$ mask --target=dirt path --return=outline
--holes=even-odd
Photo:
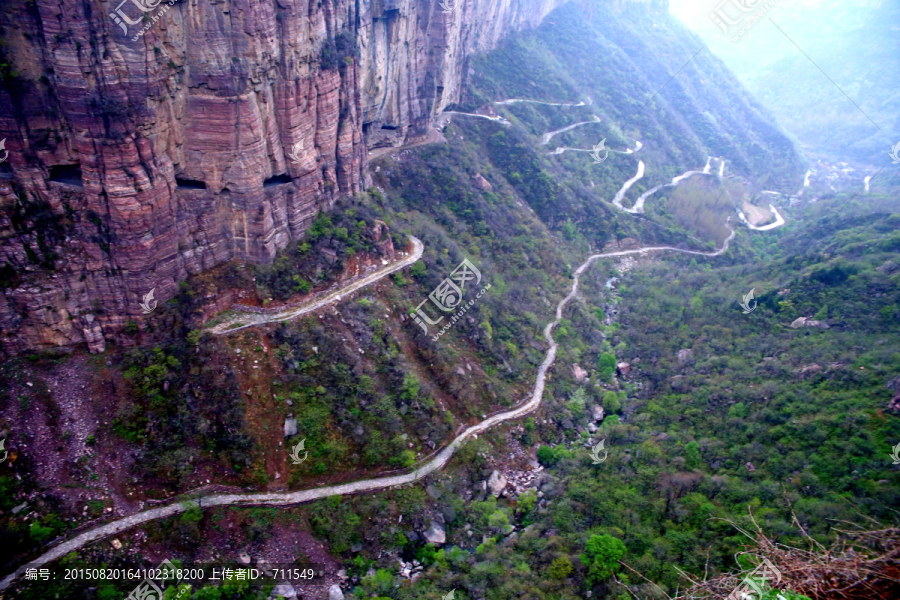
[[[529,400],[517,408],[491,416],[480,423],[467,428],[432,458],[410,473],[300,491],[247,494],[225,494],[205,497],[200,501],[180,501],[134,514],[90,530],[62,543],[31,562],[24,565],[0,581],[0,591],[7,588],[27,568],[38,568],[84,546],[89,543],[118,533],[144,523],[178,514],[193,506],[207,507],[226,505],[289,505],[309,502],[331,496],[373,491],[394,487],[415,482],[444,467],[465,441],[497,424],[523,416],[539,408],[543,395],[546,372],[554,362],[558,344],[552,339],[552,330],[561,321],[563,308],[577,295],[580,275],[597,259],[660,251],[670,251],[703,256],[718,256],[726,251],[736,232],[732,229],[722,248],[712,252],[694,251],[665,246],[620,251],[591,255],[574,273],[571,291],[557,306],[554,320],[546,325],[543,334],[550,348],[538,369],[534,388]],[[418,255],[421,256],[421,242],[413,238],[418,244]]]
[[[370,161],[389,155],[394,154],[400,151],[428,144],[442,141],[446,141],[443,137],[440,132],[432,127],[429,127],[424,139],[411,143],[396,147],[376,148],[368,152],[368,157]]]
[[[414,263],[421,257],[424,247],[421,241],[410,235],[414,248],[411,254],[339,289],[333,291],[326,295],[271,314],[260,314],[252,312],[236,312],[221,323],[209,328],[210,332],[218,335],[229,334],[247,328],[263,324],[289,320],[340,300],[343,296],[349,294],[373,283],[396,271]]]

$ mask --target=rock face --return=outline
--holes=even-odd
[[[152,290],[160,304],[175,296],[179,282],[230,260],[265,263],[308,228],[317,211],[331,206],[338,196],[357,193],[366,186],[367,148],[398,145],[423,138],[435,117],[459,98],[472,54],[492,48],[505,33],[537,23],[564,0],[472,0],[445,14],[437,2],[418,0],[324,0],[319,3],[278,0],[159,3],[142,15],[138,1],[117,6],[98,0],[65,0],[53,6],[41,1],[11,5],[0,14],[3,36],[2,57],[17,75],[0,86],[0,136],[10,154],[0,173],[0,263],[7,263],[16,275],[0,296],[0,342],[5,353],[84,342],[97,353],[131,321],[143,322],[142,298]]]

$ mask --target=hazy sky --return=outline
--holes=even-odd
[[[770,4],[771,0],[670,0],[670,12],[696,33],[739,77],[748,72],[774,62],[787,55],[796,52],[795,48],[773,23],[777,24],[793,35],[805,30],[818,17],[822,17],[819,5],[823,0],[777,0]],[[725,13],[733,18],[743,14],[731,3],[749,3],[760,8],[770,5],[762,18],[738,40],[734,41],[731,36],[739,27],[730,27],[728,37],[710,17],[720,5]],[[844,0],[856,4],[879,3],[882,0]]]

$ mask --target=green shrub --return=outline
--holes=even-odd
[[[548,569],[548,574],[551,578],[560,580],[566,578],[573,572],[574,568],[568,557],[560,556],[553,560]]]
[[[589,583],[594,584],[602,582],[610,578],[614,573],[618,572],[620,566],[618,562],[624,555],[626,551],[625,545],[621,540],[605,533],[604,535],[592,535],[586,544],[584,553],[581,557],[581,562],[588,566],[588,572],[587,579]]]
[[[616,358],[614,354],[608,353],[603,353],[598,360],[598,369],[600,378],[604,381],[610,381],[615,373],[616,363]]]
[[[540,463],[545,466],[550,467],[556,464],[556,457],[554,453],[553,449],[548,446],[540,446],[537,451],[537,458]]]

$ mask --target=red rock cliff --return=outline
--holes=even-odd
[[[175,295],[179,281],[234,258],[263,264],[304,232],[319,209],[330,206],[338,195],[357,193],[364,186],[367,148],[392,145],[423,135],[435,116],[458,98],[471,55],[490,48],[509,30],[536,23],[563,0],[451,0],[449,13],[436,1],[392,0],[352,3],[342,0],[158,1],[36,0],[6,4],[0,10],[0,136],[9,154],[0,168],[0,317],[1,344],[6,352],[87,342],[92,351],[102,351],[107,339],[141,316],[140,299],[153,288],[160,303]]]

